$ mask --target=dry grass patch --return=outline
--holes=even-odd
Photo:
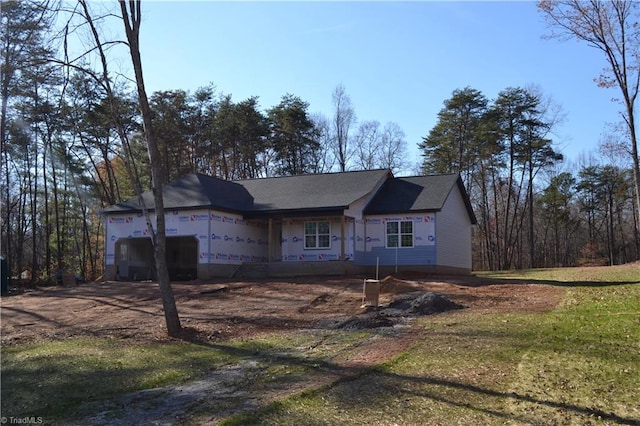
[[[562,270],[498,274],[499,279],[522,279],[526,275],[531,282],[556,281],[567,289],[563,302],[556,310],[524,313],[457,312],[420,320],[423,328],[417,343],[394,359],[357,377],[343,380],[331,386],[281,401],[257,413],[229,418],[226,424],[266,424],[293,425],[299,423],[319,425],[341,424],[348,425],[371,424],[381,425],[460,424],[578,424],[583,425],[640,424],[640,405],[637,401],[637,390],[640,386],[640,285],[632,267],[625,267],[585,271],[569,270],[565,276]]]

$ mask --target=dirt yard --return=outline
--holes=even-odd
[[[424,305],[416,305],[415,301],[435,299],[443,306],[461,305],[465,308],[452,310],[437,315],[466,315],[480,312],[541,311],[552,309],[560,300],[563,290],[553,286],[504,281],[489,281],[471,277],[388,277],[381,285],[379,309],[363,307],[363,278],[322,277],[287,280],[173,283],[173,287],[186,341],[218,342],[230,339],[247,338],[274,331],[331,327],[337,324],[366,326],[385,325],[398,306],[410,304],[424,314]],[[206,377],[186,383],[122,395],[92,407],[90,416],[79,420],[78,424],[113,424],[116,418],[120,424],[136,424],[143,418],[148,420],[147,424],[173,424],[178,418],[185,424],[212,424],[227,416],[252,411],[300,391],[327,384],[389,359],[406,349],[420,337],[409,321],[408,326],[389,329],[393,331],[364,341],[344,354],[332,358],[333,369],[283,388],[278,381],[247,384],[242,379],[256,373],[257,363],[250,362],[217,371]],[[107,282],[60,288],[44,288],[2,298],[2,345],[90,336],[130,339],[136,343],[168,341],[157,283]],[[218,401],[222,399],[230,403],[226,409],[204,407],[205,401]],[[195,419],[191,417],[194,410],[208,413],[205,418]]]
[[[249,337],[265,332],[289,329],[314,328],[324,319],[344,319],[363,314],[363,278],[317,277],[285,280],[200,282],[174,283],[173,288],[185,336],[189,340],[211,340],[222,341],[230,338]],[[60,288],[46,288],[28,291],[22,294],[2,297],[2,345],[60,339],[75,336],[104,336],[141,341],[159,341],[167,339],[164,329],[164,318],[157,284],[141,282],[107,282]],[[509,311],[542,311],[554,308],[563,290],[555,287],[517,282],[494,282],[472,277],[412,277],[389,278],[381,284],[380,304],[385,305],[403,293],[422,291],[436,292],[468,309],[456,312],[463,315],[466,310]]]

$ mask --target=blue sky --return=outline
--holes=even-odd
[[[421,160],[416,146],[435,124],[438,112],[454,90],[468,86],[480,90],[491,100],[506,87],[535,85],[562,107],[565,117],[553,138],[567,159],[575,161],[581,155],[595,152],[608,123],[618,123],[620,105],[610,100],[617,95],[616,89],[599,89],[593,81],[605,64],[602,52],[576,41],[545,40],[541,37],[549,32],[534,2],[193,2],[147,1],[143,3],[143,21],[141,33],[142,59],[148,91],[182,89],[192,91],[213,82],[219,92],[233,95],[235,102],[258,95],[262,109],[276,105],[283,94],[292,93],[310,104],[309,111],[332,115],[331,93],[338,84],[344,85],[359,119],[397,122],[405,132],[408,150],[414,162]]]

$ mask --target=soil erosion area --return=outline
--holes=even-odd
[[[187,339],[206,340],[221,340],[254,336],[266,332],[291,329],[315,328],[321,320],[345,319],[367,313],[363,306],[363,282],[361,278],[314,277],[274,280],[172,283],[177,305]],[[81,285],[76,287],[58,287],[44,288],[2,298],[2,344],[9,344],[87,336],[156,341],[167,339],[159,291],[156,283],[142,282],[106,282]],[[410,292],[417,296],[425,292],[434,292],[459,305],[474,311],[544,311],[556,305],[562,290],[556,287],[505,281],[494,282],[474,277],[421,276],[417,277],[389,277],[382,282],[379,302],[382,307]]]

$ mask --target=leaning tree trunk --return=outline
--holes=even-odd
[[[166,244],[165,221],[162,185],[162,161],[151,123],[152,113],[148,101],[144,84],[139,46],[139,32],[141,20],[141,0],[131,0],[127,2],[120,0],[120,4],[128,43],[135,75],[140,109],[143,120],[143,127],[148,149],[151,166],[153,191],[156,217],[156,230],[150,229],[154,246],[154,254],[158,279],[163,305],[168,334],[172,336],[178,336],[181,330],[181,326],[169,277],[166,253]]]

